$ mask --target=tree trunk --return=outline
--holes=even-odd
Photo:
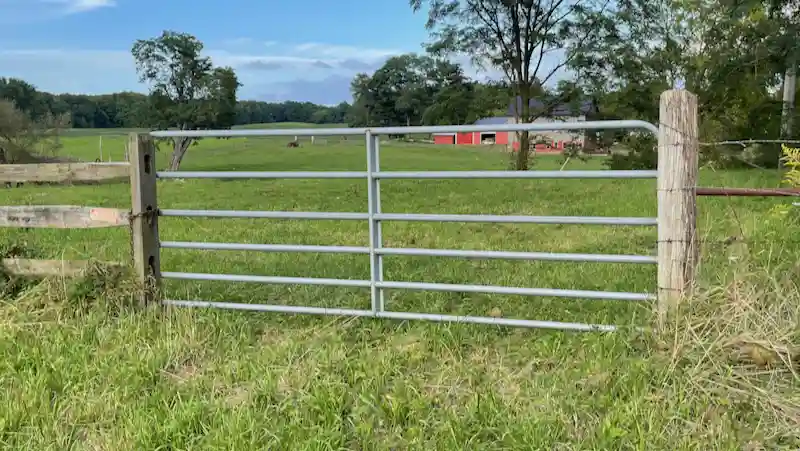
[[[519,148],[516,155],[515,170],[525,171],[529,169],[529,159],[531,143],[530,132],[525,131],[518,133],[519,139]],[[516,111],[519,123],[531,123],[531,118],[530,109],[531,87],[524,82],[520,82],[516,88],[520,98],[519,111]],[[515,107],[517,105],[515,98]]]
[[[787,58],[785,75],[783,85],[783,105],[781,123],[781,139],[787,140],[792,138],[793,121],[794,117],[795,105],[794,101],[796,92],[797,67],[798,63],[797,58],[797,52],[792,50]]]
[[[174,138],[173,142],[174,144],[174,149],[171,158],[169,167],[169,171],[177,171],[179,168],[183,158],[187,151],[193,140],[190,138],[181,137],[177,138]]]
[[[515,165],[514,169],[523,171],[529,169],[529,158],[528,158],[530,151],[530,133],[527,131],[523,131],[518,133],[519,147],[517,151]]]

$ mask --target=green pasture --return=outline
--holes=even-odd
[[[123,315],[97,305],[78,315],[71,306],[35,301],[42,287],[7,300],[0,314],[0,379],[5,391],[0,413],[0,445],[12,449],[654,449],[738,449],[759,431],[748,418],[707,428],[695,435],[687,432],[713,399],[682,399],[680,376],[665,385],[661,360],[645,341],[626,332],[605,335],[537,331],[481,326],[360,320],[203,310],[126,311]],[[655,217],[655,180],[382,181],[381,198],[383,212]],[[384,247],[399,247],[654,255],[656,228],[634,227],[414,223],[384,223]],[[385,280],[643,292],[655,291],[654,265],[487,261],[420,257],[385,257]],[[793,266],[800,256],[800,237],[787,218],[774,212],[787,199],[701,198],[699,222],[703,244],[702,287],[727,284],[741,259],[776,272]],[[286,180],[164,180],[157,186],[160,209],[198,209],[366,212],[366,181]],[[501,312],[503,317],[646,326],[653,306],[624,302],[392,290],[385,295],[388,310],[475,315]],[[330,138],[322,144],[286,148],[287,138],[205,139],[189,151],[181,170],[214,171],[365,170],[364,140]],[[367,222],[161,218],[161,240],[367,246]],[[163,271],[369,279],[368,256],[165,250],[161,252]],[[369,309],[369,290],[167,280],[164,293],[168,298]],[[127,229],[43,230],[0,229],[0,244],[14,244],[41,258],[127,260],[131,249]],[[500,170],[509,167],[507,154],[482,148],[385,143],[381,144],[381,170]],[[77,205],[130,208],[128,185],[28,187],[1,190],[4,205]],[[777,187],[779,174],[766,171],[718,171],[701,170],[702,186]],[[97,157],[98,136],[64,137],[64,153],[87,161]],[[103,147],[115,162],[123,158],[125,137],[103,137]],[[602,158],[570,161],[564,169],[602,169]],[[563,164],[559,157],[537,157],[534,169],[559,169]],[[167,164],[170,150],[165,145],[158,151],[158,166]]]

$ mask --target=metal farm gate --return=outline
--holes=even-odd
[[[272,312],[369,317],[405,320],[425,320],[587,331],[591,330],[612,331],[616,326],[487,317],[446,315],[391,311],[387,308],[383,293],[385,289],[421,290],[634,301],[654,301],[656,294],[538,288],[389,281],[384,279],[383,260],[384,255],[454,257],[486,259],[536,260],[648,264],[658,264],[657,257],[651,256],[424,249],[383,247],[381,224],[388,221],[537,224],[575,224],[641,226],[658,226],[657,218],[645,217],[512,216],[492,215],[418,214],[398,214],[381,210],[380,181],[390,179],[635,179],[659,177],[659,170],[632,171],[593,170],[589,171],[429,171],[387,172],[380,169],[379,135],[454,132],[496,132],[619,129],[633,129],[658,135],[659,129],[649,122],[632,121],[596,121],[543,124],[517,124],[477,126],[396,127],[268,130],[172,131],[157,131],[149,134],[156,138],[190,137],[303,136],[361,135],[366,137],[367,168],[357,172],[157,172],[157,178],[164,179],[362,179],[368,183],[368,204],[365,212],[224,211],[214,210],[160,210],[158,215],[169,217],[242,218],[369,221],[369,244],[363,247],[189,242],[162,241],[159,247],[167,249],[219,250],[362,254],[370,258],[370,279],[358,280],[169,272],[160,272],[161,278],[172,279],[314,285],[369,288],[371,292],[371,310],[247,304],[188,300],[167,300],[162,302],[171,306],[207,307]],[[662,199],[659,193],[659,215],[662,209]],[[659,227],[659,242],[663,233]]]

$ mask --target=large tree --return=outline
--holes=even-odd
[[[397,126],[466,124],[485,115],[493,114],[497,108],[506,109],[509,99],[508,91],[503,88],[476,83],[465,76],[461,66],[445,59],[432,57],[428,55],[407,54],[390,58],[372,74],[357,74],[350,85],[354,101],[348,121],[354,126],[375,125]]]
[[[464,54],[472,56],[475,63],[500,69],[519,101],[514,111],[518,121],[528,123],[543,115],[547,115],[556,102],[537,109],[531,108],[531,101],[536,90],[550,81],[570,60],[574,50],[592,44],[593,31],[588,22],[607,10],[610,0],[410,0],[411,7],[416,11],[428,7],[427,27],[431,32],[433,40],[428,49],[435,54]],[[530,139],[528,132],[519,133],[520,149],[515,159],[515,169],[526,170],[529,165]]]
[[[229,128],[235,124],[236,116],[235,108],[237,90],[240,85],[232,68],[214,68],[210,57],[202,56],[203,44],[197,38],[189,34],[170,31],[164,31],[159,37],[136,41],[132,50],[141,82],[149,84],[150,90],[150,115],[152,127],[185,130]],[[173,153],[169,166],[170,170],[177,170],[188,148],[195,140],[190,138],[181,137],[172,139]]]
[[[787,28],[785,18],[766,5],[775,1],[735,0],[627,0],[616,4],[609,14],[594,17],[591,22],[596,34],[593,46],[578,49],[569,65],[578,76],[582,88],[601,98],[601,112],[609,117],[658,121],[658,101],[660,93],[678,83],[697,94],[701,126],[701,141],[719,141],[731,139],[776,138],[780,132],[780,102],[776,90],[783,72],[788,47],[781,30]],[[758,164],[775,165],[777,161],[776,146],[762,146]],[[729,150],[705,146],[704,158],[730,160]],[[651,165],[656,161],[648,157],[641,161]],[[741,154],[741,146],[729,149]]]

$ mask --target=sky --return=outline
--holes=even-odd
[[[138,81],[130,49],[135,40],[158,36],[165,29],[193,34],[205,44],[205,52],[217,66],[233,66],[243,86],[239,93],[239,99],[273,101],[297,100],[329,105],[351,100],[349,85],[356,72],[373,72],[391,55],[422,51],[422,43],[428,39],[424,14],[412,12],[406,0],[113,0],[0,0],[0,76],[23,78],[45,92],[99,94],[122,91],[146,92],[146,87]],[[477,69],[464,60],[467,74],[479,80],[499,77],[496,72]]]

